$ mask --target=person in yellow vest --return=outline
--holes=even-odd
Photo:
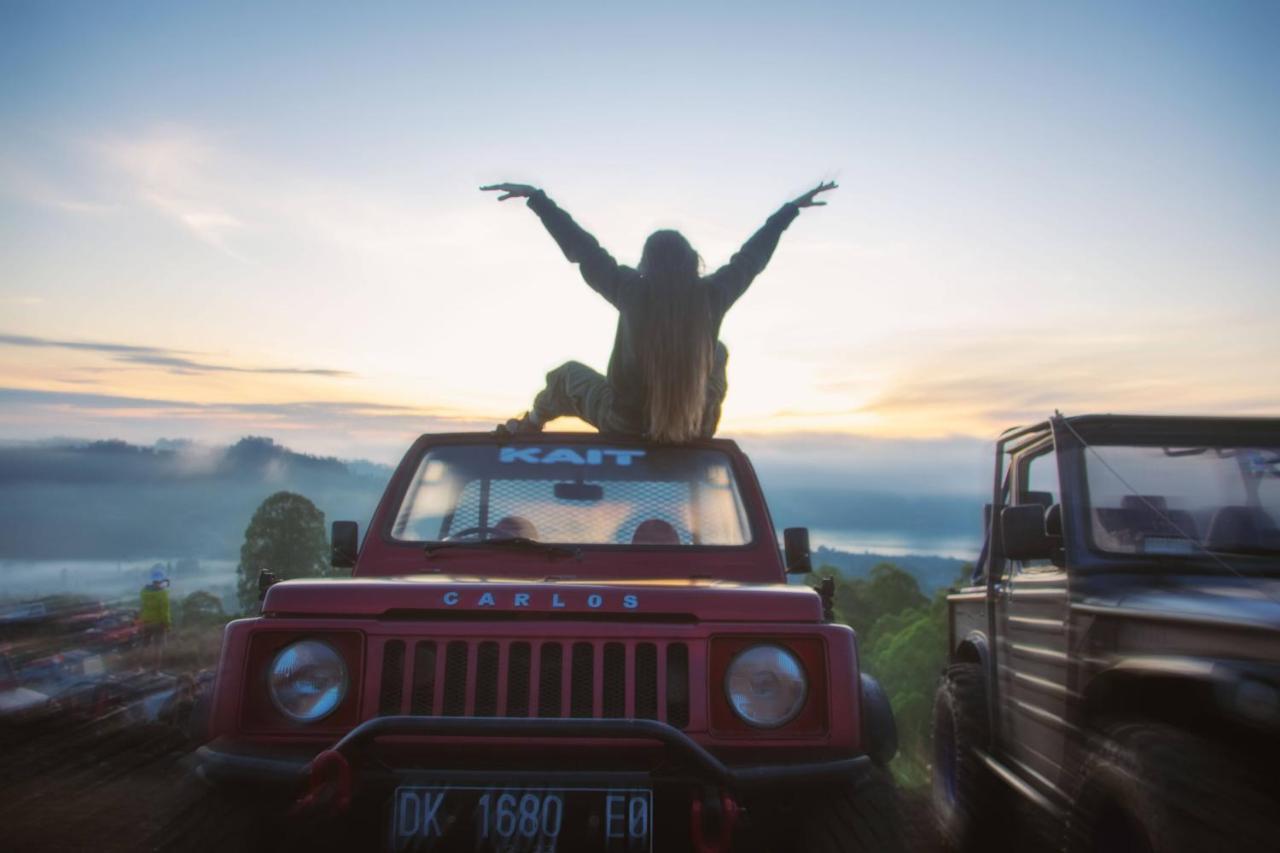
[[[171,617],[168,582],[163,570],[158,566],[152,570],[150,583],[141,590],[139,620],[142,630],[142,642],[145,648],[154,648],[154,665],[159,668],[166,636],[171,624]]]

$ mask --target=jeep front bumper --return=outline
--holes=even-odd
[[[399,716],[371,718],[350,731],[332,746],[309,758],[295,752],[267,755],[238,748],[221,738],[197,750],[199,774],[210,783],[245,783],[280,787],[295,791],[302,790],[313,776],[318,758],[337,755],[352,769],[355,788],[392,786],[405,775],[455,776],[459,774],[497,776],[528,775],[561,780],[610,778],[655,783],[688,783],[709,785],[740,793],[780,785],[857,780],[869,770],[873,761],[866,755],[784,764],[727,765],[679,729],[658,721],[625,719],[533,719]],[[660,744],[664,761],[648,770],[579,770],[551,767],[535,769],[470,771],[426,766],[398,767],[364,760],[379,738],[491,738],[533,740],[586,738],[601,741]]]

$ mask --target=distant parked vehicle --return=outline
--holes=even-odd
[[[19,676],[24,683],[55,684],[67,683],[77,679],[102,675],[106,673],[106,666],[100,655],[85,649],[70,649],[32,661],[20,670]]]
[[[6,651],[0,650],[0,725],[13,725],[46,719],[58,711],[57,703],[49,695],[22,685]]]
[[[123,651],[132,649],[141,642],[141,627],[138,622],[136,611],[117,611],[99,619],[83,635],[84,645],[99,651]]]
[[[107,686],[110,679],[105,663],[99,654],[85,649],[74,649],[54,654],[32,662],[18,672],[23,685],[49,696],[56,701],[61,713],[90,718],[101,716],[111,705],[111,691]]]
[[[50,646],[64,648],[84,645],[76,638],[111,614],[101,601],[77,596],[61,594],[48,596],[32,601],[16,603],[0,608],[0,641],[29,646],[35,649]]]
[[[1280,754],[1280,466],[1280,419],[1057,416],[1037,425],[1007,432],[998,440],[986,547],[972,585],[949,596],[949,665],[937,692],[934,711],[934,799],[944,832],[955,847],[991,846],[1020,811],[1050,818],[1026,823],[1049,830],[1049,845],[1075,851],[1274,851],[1280,843],[1280,793],[1275,770]]]

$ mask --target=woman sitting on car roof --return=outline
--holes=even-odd
[[[708,276],[700,276],[701,258],[683,235],[673,230],[657,230],[646,240],[637,269],[619,265],[598,241],[536,187],[505,182],[480,188],[503,193],[498,201],[525,197],[570,262],[578,264],[585,281],[620,311],[615,341],[606,376],[573,360],[552,370],[529,412],[497,428],[507,434],[538,432],[554,418],[573,414],[602,431],[668,443],[679,443],[715,434],[726,389],[727,348],[717,340],[723,316],[769,262],[782,233],[803,208],[824,205],[816,196],[837,186],[826,182],[781,207],[727,264]]]

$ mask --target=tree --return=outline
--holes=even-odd
[[[872,568],[867,578],[846,579],[835,567],[821,566],[816,575],[819,584],[824,577],[833,577],[836,582],[834,608],[836,620],[852,627],[858,632],[860,644],[864,649],[869,645],[876,631],[876,625],[882,617],[925,606],[929,601],[921,592],[914,576],[892,563],[880,562]]]
[[[817,579],[832,577],[836,582],[834,618],[855,628],[862,667],[882,683],[894,710],[901,744],[900,757],[896,764],[900,777],[917,784],[924,777],[934,683],[946,657],[946,591],[939,591],[931,601],[922,594],[914,576],[892,563],[884,562],[874,565],[866,578],[845,579],[838,570],[825,565],[818,570]]]
[[[879,615],[885,615],[925,606],[929,601],[921,592],[916,577],[894,564],[882,561],[872,568],[867,583],[867,599],[873,612]]]
[[[307,498],[298,494],[282,491],[269,496],[256,510],[246,530],[244,543],[241,547],[237,589],[239,602],[244,613],[256,609],[259,598],[258,580],[261,569],[269,570],[281,579],[325,576],[330,575],[329,548],[325,530],[324,514]]]
[[[902,756],[905,762],[922,769],[927,762],[933,696],[938,675],[945,665],[947,653],[946,622],[947,615],[945,591],[940,591],[932,602],[924,606],[882,616],[876,623],[873,641],[861,647],[863,664],[869,672],[878,677],[891,700],[899,732]]]

